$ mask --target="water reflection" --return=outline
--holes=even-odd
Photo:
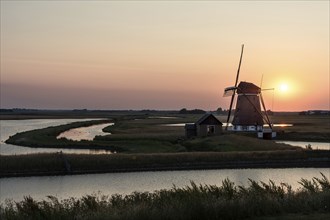
[[[92,140],[97,136],[102,136],[111,134],[109,133],[104,133],[102,129],[108,126],[114,125],[114,123],[106,123],[104,124],[94,125],[86,127],[81,127],[68,130],[64,132],[57,136],[57,139],[64,138],[71,140],[77,141],[86,140]]]
[[[276,141],[276,143],[281,143],[288,144],[294,146],[303,147],[301,148],[306,148],[306,146],[311,145],[311,148],[314,150],[330,150],[330,143],[320,142],[309,142],[293,141]]]
[[[271,126],[276,127],[291,127],[294,125],[292,124],[287,124],[284,123],[280,124],[274,124]],[[264,126],[265,127],[269,127],[266,123]]]
[[[48,195],[53,195],[63,199],[71,197],[80,197],[89,194],[100,192],[109,195],[117,193],[125,195],[137,191],[143,192],[147,191],[151,192],[156,190],[165,189],[170,189],[175,185],[178,187],[183,187],[189,185],[191,180],[198,184],[221,185],[222,181],[227,178],[239,185],[243,185],[248,186],[248,178],[258,181],[268,182],[271,178],[277,185],[281,182],[291,184],[294,190],[300,187],[298,183],[303,177],[310,180],[314,177],[321,177],[320,172],[329,175],[329,168],[290,168],[286,169],[235,169],[213,170],[170,171],[123,173],[95,174],[66,176],[27,177],[13,178],[0,178],[1,194],[1,203],[6,199],[12,198],[16,201],[22,200],[24,195],[29,195],[38,200],[44,199]]]
[[[151,116],[147,118],[151,119],[176,119],[179,117],[169,116]]]
[[[103,119],[88,118],[83,119],[40,119],[18,120],[0,120],[0,155],[17,155],[21,154],[44,153],[51,153],[58,152],[62,151],[63,153],[84,154],[94,154],[111,153],[111,152],[103,150],[76,149],[63,149],[55,148],[57,149],[47,148],[39,148],[23,147],[4,143],[11,136],[17,133],[31,130],[45,128],[51,126],[56,126],[70,123],[74,122],[94,120],[101,120]]]
[[[162,124],[162,126],[166,126],[175,127],[184,127],[186,123],[176,123],[174,124]]]
[[[163,126],[173,126],[184,127],[186,123],[176,123],[172,124],[163,124]],[[274,127],[290,127],[294,125],[292,124],[286,124],[282,123],[284,124],[273,124]],[[228,127],[232,127],[233,126],[232,123],[228,123]],[[227,126],[227,123],[224,122],[223,124],[222,122],[223,126]],[[269,127],[269,126],[265,124],[264,127]],[[186,122],[189,123],[195,123],[193,122]]]

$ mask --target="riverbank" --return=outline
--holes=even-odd
[[[201,152],[179,153],[141,154],[121,154],[99,155],[88,155],[66,154],[59,153],[51,154],[32,154],[28,155],[0,156],[1,164],[0,171],[0,177],[39,176],[64,175],[86,174],[95,173],[127,172],[150,171],[177,170],[227,169],[254,168],[283,168],[306,167],[312,167],[317,168],[330,167],[330,151],[285,150],[287,151],[234,152]]]
[[[1,162],[1,177],[17,176],[64,175],[95,173],[146,171],[169,170],[212,169],[266,168],[303,167],[329,167],[329,151],[310,151],[284,144],[279,144],[274,141],[257,139],[250,133],[236,133],[224,132],[222,135],[202,138],[184,139],[184,129],[180,127],[163,126],[166,124],[174,124],[197,120],[199,115],[175,117],[141,115],[137,118],[135,114],[125,116],[113,116],[113,120],[96,120],[80,122],[23,132],[11,136],[7,142],[13,144],[24,146],[49,148],[86,149],[102,149],[119,153],[111,155],[84,155],[56,154],[36,154],[32,155],[0,156]],[[64,138],[56,139],[61,132],[74,128],[101,124],[115,121],[115,125],[102,129],[112,134],[103,137],[98,136],[92,141],[71,141]],[[283,118],[301,125],[296,127],[298,137],[301,132],[305,135],[312,132],[311,128],[321,121],[326,121],[324,117],[312,118],[305,117]],[[319,137],[323,135],[327,142],[327,134],[325,124],[320,124],[319,128],[314,130]],[[282,134],[294,133],[292,126],[283,129]],[[305,123],[309,120],[310,124]]]
[[[78,149],[101,149],[105,150],[112,151],[120,150],[121,149],[107,144],[97,143],[91,141],[85,140],[77,141],[69,140],[65,138],[57,138],[60,134],[71,129],[78,128],[87,127],[95,125],[105,124],[110,123],[110,124],[114,121],[110,119],[105,119],[101,120],[91,120],[75,122],[67,124],[38,129],[31,130],[17,133],[9,137],[4,143],[20,146],[35,148],[55,148]]]
[[[295,190],[288,184],[282,184],[276,185],[274,181],[264,182],[258,182],[250,179],[248,186],[237,185],[227,178],[223,180],[216,185],[198,185],[191,181],[189,186],[180,187],[173,187],[170,189],[164,189],[152,192],[137,192],[127,195],[106,195],[98,194],[86,195],[81,198],[73,198],[61,200],[52,195],[48,196],[46,200],[38,201],[29,196],[25,197],[23,201],[19,202],[10,201],[0,206],[0,215],[1,219],[133,219],[137,220],[142,219],[227,219],[235,220],[242,219],[257,219],[285,219],[289,220],[304,219],[326,219],[330,217],[330,184],[327,176],[322,174],[321,178],[301,179],[300,182],[301,187]]]
[[[95,120],[83,122],[76,122],[68,124],[29,131],[21,132],[11,136],[6,141],[7,144],[37,148],[57,148],[80,149],[100,149],[125,153],[168,153],[206,151],[222,152],[239,151],[262,151],[285,150],[293,150],[297,148],[286,144],[278,144],[273,141],[261,140],[251,136],[251,134],[237,134],[229,132],[225,132],[219,136],[213,136],[202,138],[186,139],[184,135],[184,129],[181,127],[164,126],[164,124],[181,121],[187,119],[169,118],[147,118],[136,120],[129,118],[115,118],[112,120]],[[114,126],[109,126],[103,129],[104,132],[111,132],[107,136],[96,136],[93,140],[87,141],[74,141],[63,138],[57,139],[58,135],[63,132],[72,129],[80,127],[85,127],[110,122],[114,122]]]

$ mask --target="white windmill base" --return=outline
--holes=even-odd
[[[276,137],[276,132],[272,131],[272,129],[268,128],[263,128],[263,130],[258,132],[257,134],[258,138],[267,139],[272,139]]]

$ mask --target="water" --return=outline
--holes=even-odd
[[[92,140],[97,136],[101,136],[108,135],[111,133],[106,133],[102,131],[102,129],[108,126],[114,125],[114,123],[104,123],[106,124],[102,124],[85,127],[81,127],[68,130],[64,132],[57,136],[58,139],[63,138],[76,141],[87,140]]]
[[[281,182],[291,184],[294,190],[300,187],[298,183],[303,177],[310,180],[314,177],[321,177],[320,172],[330,178],[329,168],[289,168],[287,169],[234,169],[212,170],[173,171],[142,172],[122,173],[96,174],[65,176],[28,177],[10,178],[0,178],[0,202],[2,203],[7,199],[12,199],[19,202],[25,196],[29,195],[38,200],[45,199],[47,195],[52,195],[62,199],[73,197],[80,197],[85,195],[99,192],[106,195],[117,194],[127,195],[135,191],[143,192],[147,191],[151,192],[156,190],[173,188],[173,186],[182,187],[189,185],[191,180],[198,184],[202,184],[221,185],[221,181],[228,177],[232,181],[239,185],[247,185],[249,177],[254,180],[268,182],[271,178],[277,185]]]
[[[177,123],[173,124],[163,124],[163,126],[177,126],[182,127],[180,126],[184,127],[186,123]],[[292,124],[286,124],[282,123],[284,124],[273,124],[274,127],[291,127],[294,125]],[[229,122],[228,125],[230,127],[234,126],[230,123]],[[227,125],[227,123],[222,123],[223,126],[226,126]],[[264,125],[264,127],[269,127],[268,125]],[[194,122],[189,122],[192,123]]]
[[[175,127],[184,127],[186,123],[176,123],[174,124],[162,124],[162,126],[166,126]]]
[[[281,143],[288,144],[294,146],[296,146],[304,148],[308,145],[310,144],[313,150],[330,150],[330,143],[320,142],[309,142],[293,141],[276,141],[276,143]]]
[[[147,118],[151,119],[176,119],[179,117],[167,116],[151,116]]]
[[[112,153],[105,150],[74,149],[65,149],[37,148],[23,147],[4,143],[10,136],[20,132],[36,129],[45,128],[51,126],[56,126],[69,123],[80,121],[94,120],[96,119],[35,119],[31,120],[0,120],[0,155],[17,155],[21,154],[42,153],[50,153],[62,151],[64,153],[89,154],[99,154]],[[96,127],[91,127],[79,128],[73,132],[85,136],[80,139],[90,139],[96,135],[101,135],[105,133],[101,133],[100,128],[108,125],[96,125]],[[311,144],[313,149],[323,149],[330,150],[330,143],[310,142],[300,142],[286,141],[277,143],[286,143],[291,145],[298,146],[305,148],[306,145]],[[176,124],[164,124],[164,126],[184,126],[186,123],[178,123]],[[280,126],[292,126],[292,124],[275,124]]]
[[[64,149],[38,148],[22,147],[14,145],[6,144],[5,141],[11,136],[19,132],[37,129],[45,128],[51,126],[55,126],[81,121],[96,120],[94,119],[35,119],[31,120],[0,120],[0,155],[17,155],[21,154],[42,153],[50,153],[62,151],[64,153],[92,154],[109,153],[109,152],[104,150],[100,150],[94,151],[96,150],[80,149]]]
[[[282,123],[284,124],[273,124],[274,127],[291,127],[294,125],[292,124],[286,124]]]

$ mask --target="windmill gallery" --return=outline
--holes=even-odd
[[[234,86],[227,87],[224,91],[224,97],[231,97],[230,105],[225,126],[225,131],[236,132],[256,132],[258,137],[258,138],[271,139],[277,136],[275,131],[274,133],[272,124],[268,116],[262,94],[263,89],[250,82],[240,82],[238,85],[239,76],[243,53],[244,45],[242,45],[240,58]],[[222,124],[213,114],[206,114],[195,123],[190,123],[185,125],[185,129],[186,137],[189,138],[196,136],[203,136],[220,135],[222,132]],[[231,113],[236,94],[237,94],[236,107],[234,111],[234,116],[230,127],[229,124]]]

